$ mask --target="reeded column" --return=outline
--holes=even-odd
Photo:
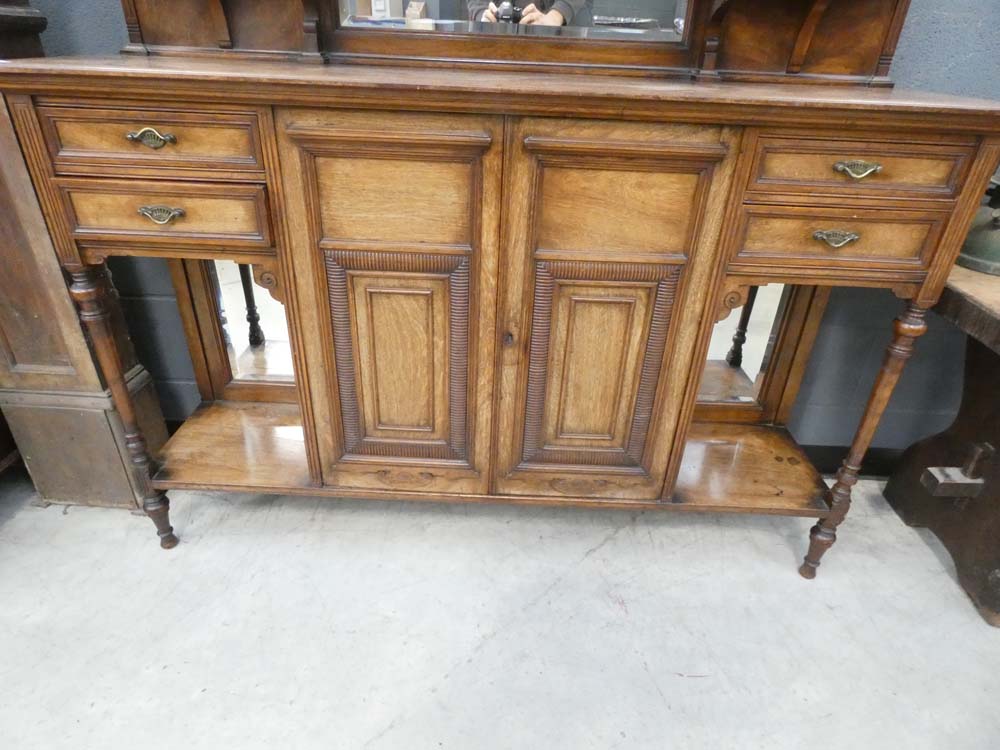
[[[153,488],[151,480],[154,464],[149,454],[146,442],[138,423],[136,411],[126,382],[121,359],[110,322],[110,314],[107,298],[109,281],[103,264],[82,266],[69,269],[72,280],[69,290],[79,309],[79,315],[91,340],[99,366],[124,427],[126,445],[131,461],[131,468],[143,498],[143,510],[155,524],[162,549],[174,548],[179,542],[169,522],[169,500],[164,492]]]
[[[830,515],[822,519],[811,529],[809,549],[799,570],[800,574],[807,579],[814,579],[822,556],[837,541],[836,529],[844,520],[850,508],[852,488],[857,482],[862,462],[906,362],[913,353],[915,339],[925,333],[927,328],[925,320],[926,309],[911,302],[903,314],[895,320],[894,337],[887,349],[884,361],[876,380],[848,455],[837,474],[835,483],[830,491],[831,511]]]

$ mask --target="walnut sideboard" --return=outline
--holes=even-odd
[[[703,82],[534,73],[159,56],[0,62],[0,85],[70,289],[126,428],[131,457],[164,548],[176,545],[165,492],[174,488],[259,491],[345,497],[567,504],[620,508],[769,513],[818,518],[800,573],[811,579],[846,515],[863,456],[924,321],[925,311],[936,302],[1000,154],[1000,104],[876,88]],[[296,369],[297,403],[208,402],[177,431],[154,460],[135,419],[108,314],[114,298],[103,264],[114,255],[233,260],[260,267],[286,305]],[[850,451],[830,490],[781,424],[696,421],[696,396],[715,320],[743,304],[750,288],[768,284],[886,287],[906,302]]]

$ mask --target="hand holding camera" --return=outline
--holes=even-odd
[[[533,2],[522,8],[516,5],[510,0],[502,0],[499,5],[491,2],[487,10],[482,14],[481,20],[487,22],[512,23],[526,25],[537,25],[562,26],[565,20],[559,11],[553,10],[544,13],[536,7]]]

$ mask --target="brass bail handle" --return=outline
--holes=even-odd
[[[169,144],[177,144],[177,139],[175,135],[167,133],[161,133],[153,127],[145,127],[137,131],[130,132],[126,134],[126,140],[144,145],[152,149],[156,150],[160,149]]]
[[[167,225],[179,218],[185,217],[185,209],[161,205],[154,206],[143,206],[138,209],[138,213],[158,225]]]
[[[847,161],[838,161],[833,166],[833,170],[839,173],[846,174],[854,180],[859,181],[882,171],[883,166],[876,162],[870,162],[863,160],[849,160]]]
[[[834,229],[835,230],[818,230],[814,232],[812,236],[814,240],[821,241],[825,243],[833,249],[839,249],[849,244],[860,240],[860,235],[854,232]]]

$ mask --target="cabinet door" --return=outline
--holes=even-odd
[[[509,144],[500,316],[503,346],[500,356],[497,492],[512,495],[649,500],[660,496],[671,459],[674,438],[686,401],[695,397],[688,383],[708,288],[711,282],[731,164],[730,134],[721,128],[524,119],[513,125]]]
[[[307,398],[318,438],[324,483],[345,488],[431,493],[482,493],[488,490],[494,361],[502,121],[490,117],[284,110],[277,115],[291,255],[306,364]]]

